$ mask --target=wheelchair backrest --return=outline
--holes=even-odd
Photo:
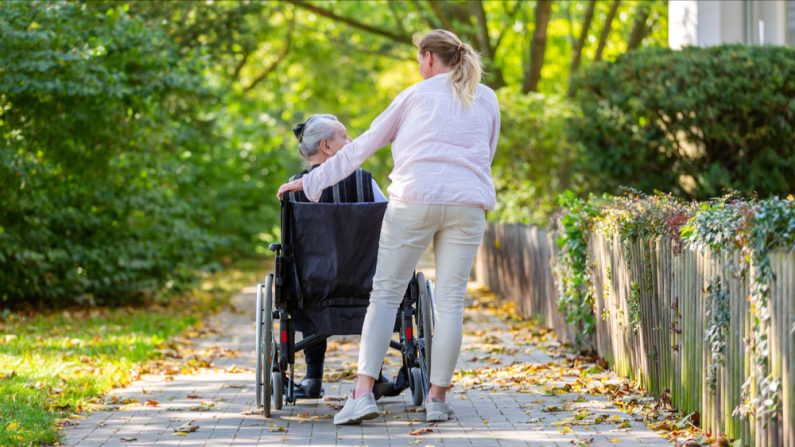
[[[283,208],[282,234],[286,254],[291,254],[294,264],[292,279],[293,295],[301,298],[303,308],[319,308],[331,306],[367,306],[372,288],[372,279],[375,272],[382,219],[387,203],[346,203],[340,204],[287,202]]]

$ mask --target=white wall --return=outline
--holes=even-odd
[[[788,20],[795,23],[795,17],[787,17],[795,15],[795,8],[785,0],[669,0],[669,46],[676,50],[688,45],[709,46],[728,43],[763,44],[785,45],[788,40],[795,43],[795,27],[788,35],[787,28]]]
[[[680,49],[684,47],[698,44],[698,6],[696,0],[673,0],[669,2],[669,16],[668,20],[669,24],[669,47],[673,49]]]

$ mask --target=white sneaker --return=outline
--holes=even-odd
[[[372,393],[364,395],[357,399],[353,399],[353,393],[351,393],[343,407],[334,417],[333,421],[335,425],[349,425],[358,424],[362,421],[376,418],[381,416]]]
[[[436,398],[430,398],[425,402],[426,422],[443,422],[449,420],[454,414],[454,412],[447,402]]]

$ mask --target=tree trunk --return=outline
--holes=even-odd
[[[601,60],[603,51],[606,45],[609,34],[611,29],[612,21],[614,20],[620,1],[621,0],[613,0],[605,23],[601,31],[599,41],[594,60],[599,61]]]
[[[477,21],[478,27],[477,40],[480,48],[487,61],[486,65],[488,69],[486,71],[492,73],[492,79],[489,85],[496,90],[505,85],[505,83],[501,69],[495,63],[494,51],[489,34],[486,14],[481,0],[471,0],[470,2],[472,9]]]
[[[525,68],[524,78],[522,91],[525,93],[532,91],[537,91],[539,82],[541,77],[541,70],[543,65],[546,42],[547,28],[550,17],[552,0],[538,0],[535,7],[535,27],[530,47],[530,52],[529,63]]]
[[[440,23],[441,23],[443,28],[452,31],[452,24],[447,16],[446,12],[443,11],[439,0],[427,0],[432,9]]]
[[[648,35],[650,28],[647,23],[650,13],[649,5],[641,1],[636,10],[634,22],[628,43],[627,51],[630,51],[639,47],[643,39]]]
[[[567,96],[573,97],[575,92],[575,88],[573,80],[579,67],[583,48],[584,48],[589,32],[595,9],[596,0],[590,0],[584,20],[582,29],[578,40],[574,49],[570,67],[570,72],[568,81]]]

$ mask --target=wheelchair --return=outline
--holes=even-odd
[[[256,406],[269,419],[272,409],[280,410],[284,404],[295,404],[295,354],[331,336],[360,334],[369,300],[376,263],[381,224],[387,203],[301,203],[288,201],[285,197],[281,202],[281,243],[271,243],[269,247],[275,254],[275,268],[256,287],[256,361],[255,380]],[[399,341],[390,340],[390,347],[401,354],[402,365],[395,381],[400,392],[409,387],[414,405],[422,405],[430,387],[431,350],[434,322],[433,284],[421,273],[415,273],[409,282],[396,316],[395,327]],[[295,342],[297,322],[311,325],[314,334]]]

